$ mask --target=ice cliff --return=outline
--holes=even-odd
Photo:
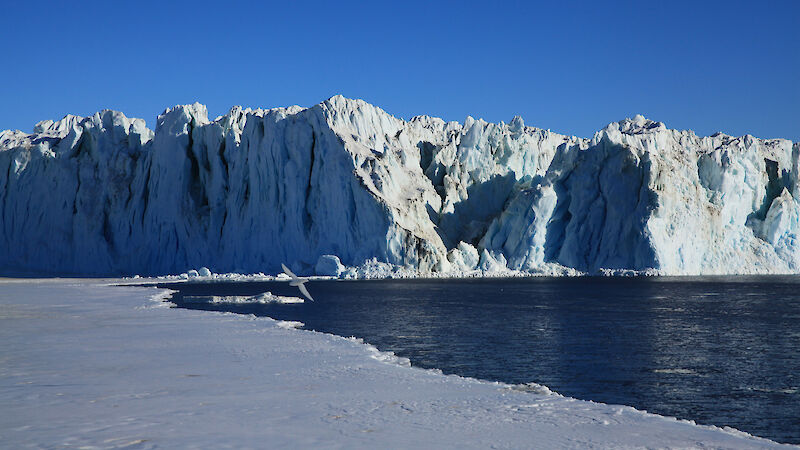
[[[667,274],[792,273],[800,272],[800,185],[798,181],[800,145],[786,141],[716,135],[700,138],[690,131],[676,131],[640,116],[611,124],[587,140],[526,126],[518,116],[509,123],[492,124],[468,117],[463,124],[422,116],[404,122],[363,101],[337,96],[310,108],[244,109],[237,107],[212,122],[201,104],[177,106],[159,115],[154,133],[141,121],[107,109],[87,118],[72,116],[37,124],[32,135],[17,131],[0,132],[0,270],[4,273],[163,274],[205,265],[215,271],[277,272],[282,261],[300,272],[311,273],[322,255],[337,255],[346,266],[378,261],[426,271],[445,272],[513,270],[536,272],[548,267],[567,267],[591,273],[607,269],[653,271]]]

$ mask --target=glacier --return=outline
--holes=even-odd
[[[30,134],[14,130],[0,132],[0,274],[156,275],[205,266],[215,272],[278,273],[282,261],[300,274],[342,273],[344,265],[383,264],[407,268],[421,274],[579,271],[583,273],[618,273],[622,271],[676,275],[800,272],[800,144],[788,140],[730,136],[719,133],[704,138],[639,116],[613,123],[586,139],[527,126],[520,117],[496,124],[468,117],[462,124],[422,115],[403,121],[366,102],[336,96],[314,106],[265,109],[234,108],[212,121],[202,104],[174,106],[159,116],[154,132],[141,121],[107,109],[88,117],[68,116],[58,121],[41,121]]]

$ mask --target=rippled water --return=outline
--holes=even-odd
[[[280,282],[169,285],[181,291],[172,299],[181,307],[264,315],[278,319],[302,321],[306,328],[346,336],[358,336],[380,348],[409,358],[414,365],[472,377],[515,383],[537,382],[567,396],[607,403],[631,405],[654,413],[695,420],[699,423],[733,427],[782,442],[800,443],[800,277],[765,277],[645,278],[549,278],[448,280],[313,281],[306,284],[317,302],[301,304],[240,304],[212,302],[206,296],[252,295],[266,291],[281,295],[299,295],[296,289]]]

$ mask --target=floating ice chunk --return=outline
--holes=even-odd
[[[316,274],[322,276],[331,276],[338,277],[345,269],[337,255],[323,255],[319,257],[315,267]]]
[[[209,269],[205,267],[201,267],[198,271],[199,276],[202,277],[210,277],[213,275],[212,274]]]
[[[304,299],[297,297],[275,295],[270,292],[266,292],[253,296],[184,296],[183,301],[189,303],[227,304],[291,304],[304,303]]]
[[[248,301],[252,302],[261,303],[281,303],[285,304],[300,303],[304,303],[304,299],[298,297],[288,296],[281,296],[273,294],[270,291],[251,297],[250,296]]]

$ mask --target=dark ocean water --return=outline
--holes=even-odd
[[[181,291],[172,298],[179,307],[260,315],[306,323],[304,328],[345,336],[357,336],[385,351],[409,358],[413,365],[476,378],[513,383],[537,382],[567,396],[607,403],[628,405],[655,413],[721,426],[729,426],[781,442],[800,443],[800,277],[771,276],[767,277],[637,278],[537,278],[515,279],[339,281],[311,281],[306,285],[317,301],[303,304],[210,304],[204,296],[254,295],[266,291],[281,295],[299,296],[298,290],[282,282],[204,283],[163,285]]]

